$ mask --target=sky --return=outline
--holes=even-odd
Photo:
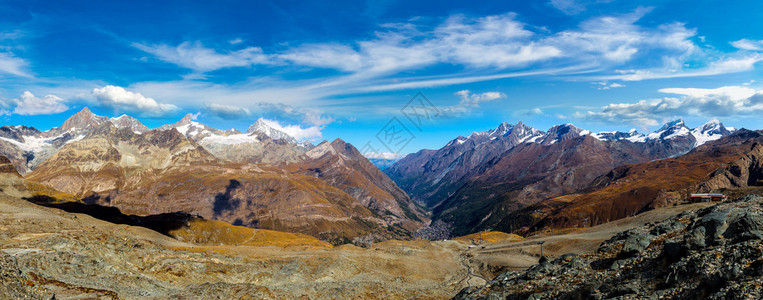
[[[102,116],[132,115],[151,128],[175,122],[190,112],[198,121],[216,128],[245,130],[260,117],[302,141],[344,139],[365,152],[411,153],[423,148],[437,149],[456,137],[497,127],[501,122],[521,122],[542,130],[567,122],[592,131],[654,131],[666,122],[681,117],[692,128],[714,119],[736,128],[763,129],[763,72],[763,3],[756,1],[628,1],[606,0],[481,1],[232,1],[0,1],[0,125],[31,125],[43,130],[55,127],[85,106]]]

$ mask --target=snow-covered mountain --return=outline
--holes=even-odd
[[[150,129],[144,125],[137,119],[127,115],[123,115],[113,118],[111,118],[108,120],[118,128],[128,128],[137,134],[142,134],[148,131]]]
[[[176,123],[163,125],[155,130],[164,131],[174,129],[188,138],[198,143],[217,156],[237,161],[274,163],[280,161],[293,161],[313,146],[308,142],[299,143],[296,139],[270,126],[261,119],[252,124],[246,134],[235,129],[225,130],[216,129],[202,123],[194,121],[192,114],[188,114]],[[137,119],[127,115],[111,118],[96,115],[86,107],[70,117],[60,126],[44,131],[22,125],[0,127],[0,155],[5,155],[18,167],[21,174],[25,174],[54,154],[67,143],[82,140],[94,129],[105,123],[110,123],[117,128],[128,128],[135,134],[144,134],[151,130]]]
[[[274,128],[265,121],[264,119],[260,118],[255,123],[251,125],[246,132],[246,134],[254,134],[256,133],[263,134],[273,139],[277,140],[281,139],[293,143],[297,143],[296,139],[284,132]]]
[[[401,185],[412,184],[405,187],[415,199],[425,201],[436,196],[442,187],[455,186],[470,172],[476,172],[485,168],[493,161],[504,156],[513,148],[522,144],[536,144],[547,147],[563,142],[585,136],[590,136],[597,140],[610,143],[634,143],[636,148],[641,147],[650,157],[661,158],[682,154],[696,147],[732,133],[735,129],[724,127],[719,121],[712,121],[693,129],[687,127],[682,119],[678,119],[667,123],[659,129],[647,135],[640,133],[634,129],[627,132],[612,131],[595,133],[569,124],[556,125],[544,132],[519,122],[515,125],[504,123],[493,129],[473,133],[466,137],[460,136],[446,144],[443,148],[436,150],[424,150],[409,155],[385,171]],[[415,194],[426,190],[430,190],[420,195]],[[455,184],[442,184],[443,181]],[[425,189],[421,184],[429,186]]]

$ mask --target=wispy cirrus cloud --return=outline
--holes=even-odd
[[[259,64],[268,64],[271,60],[270,56],[264,54],[261,48],[255,47],[248,47],[243,49],[221,53],[211,48],[207,48],[199,41],[193,42],[184,42],[175,47],[164,44],[150,45],[139,43],[133,43],[134,47],[151,54],[155,56],[159,59],[198,72],[207,72],[225,68],[238,67],[246,67]]]
[[[624,82],[656,79],[709,76],[753,70],[763,56],[750,52],[754,41],[736,43],[740,51],[725,54],[697,43],[697,30],[678,22],[654,24],[640,22],[652,9],[640,8],[628,13],[594,17],[583,21],[575,27],[554,32],[520,21],[519,15],[512,13],[484,16],[451,15],[438,23],[418,23],[414,21],[381,25],[370,37],[353,41],[330,41],[280,46],[269,52],[254,46],[243,48],[247,42],[225,43],[229,50],[208,48],[200,42],[188,41],[175,46],[164,44],[132,44],[137,48],[153,55],[158,59],[190,70],[196,74],[231,68],[248,68],[264,65],[290,71],[289,67],[337,70],[317,77],[303,76],[287,79],[277,76],[255,76],[239,83],[212,83],[199,78],[168,82],[147,82],[132,84],[132,88],[176,105],[205,105],[212,98],[217,104],[245,108],[256,114],[258,108],[253,103],[266,103],[323,109],[349,103],[336,98],[353,94],[369,94],[387,91],[439,87],[518,77],[540,76],[608,83],[597,88],[611,89],[625,86]],[[473,106],[459,104],[453,107],[453,111],[474,110]],[[432,67],[442,68],[440,75],[420,71]]]
[[[278,53],[265,54],[261,48],[251,47],[235,51],[220,52],[203,46],[200,42],[184,42],[177,46],[133,44],[136,48],[152,54],[160,59],[183,67],[202,72],[231,67],[243,67],[258,64],[290,63],[294,65],[333,69],[349,72],[369,72],[380,73],[404,70],[440,63],[453,64],[476,68],[490,68],[501,70],[559,58],[578,61],[588,60],[591,56],[600,57],[600,61],[625,61],[632,58],[640,50],[648,48],[663,48],[690,52],[695,46],[687,39],[696,33],[678,24],[668,24],[652,29],[634,25],[649,9],[640,9],[626,15],[595,18],[583,22],[578,29],[549,34],[530,30],[528,25],[517,20],[517,15],[513,13],[473,18],[460,15],[451,16],[439,25],[425,31],[415,24],[387,24],[371,39],[357,41],[354,45],[327,42],[299,45]]]
[[[733,46],[737,48],[742,50],[759,51],[763,51],[763,40],[757,40],[742,39],[729,43]]]
[[[29,63],[25,60],[15,56],[10,52],[0,52],[0,74],[4,73],[16,76],[23,77],[33,77],[27,70]]]

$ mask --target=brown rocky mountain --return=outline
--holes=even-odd
[[[212,219],[251,227],[305,233],[333,242],[344,242],[358,236],[375,235],[389,238],[407,236],[425,223],[427,217],[394,183],[365,159],[354,147],[339,140],[334,143],[338,150],[319,157],[304,156],[304,146],[282,140],[276,140],[257,132],[246,135],[229,131],[226,136],[199,123],[189,121],[179,129],[175,127],[140,132],[133,126],[115,126],[114,122],[104,122],[90,128],[84,135],[66,142],[53,154],[25,177],[29,180],[47,185],[82,198],[85,202],[116,207],[129,214],[147,215],[182,211]],[[236,153],[235,149],[245,149],[256,148],[265,158],[256,158],[257,151]],[[228,148],[225,156],[215,144],[232,145],[241,148]],[[326,176],[315,176],[314,169],[326,169]],[[192,128],[200,142],[186,135]],[[343,184],[337,184],[337,178],[353,178]],[[246,142],[225,144],[241,139]],[[292,152],[276,153],[281,150]]]
[[[453,224],[456,235],[487,229],[510,231],[515,230],[517,218],[507,218],[511,213],[548,198],[573,193],[588,186],[593,180],[614,168],[626,164],[643,162],[680,155],[705,142],[717,139],[731,132],[717,122],[710,122],[694,130],[687,128],[681,119],[667,124],[655,132],[645,136],[633,131],[626,133],[592,133],[569,124],[554,126],[546,132],[534,130],[521,123],[514,126],[504,124],[493,130],[475,133],[467,138],[459,137],[437,151],[425,150],[410,155],[384,171],[414,198],[432,207],[433,217]]]
[[[359,152],[356,148],[340,139],[336,139],[332,142],[325,141],[307,152],[301,162],[288,165],[289,169],[296,173],[315,177],[347,193],[373,212],[390,223],[398,224],[409,231],[413,231],[421,226],[422,222],[428,221],[426,211],[410,199],[406,193]]]
[[[502,226],[537,228],[563,228],[589,226],[607,222],[636,214],[644,211],[685,201],[691,193],[716,192],[739,188],[763,186],[763,132],[742,129],[726,137],[696,148],[687,154],[673,158],[620,166],[596,179],[580,193],[561,196],[548,199],[513,214],[513,216],[526,215],[533,217]]]
[[[109,121],[113,123],[116,127],[121,128],[128,128],[132,130],[137,133],[143,133],[148,132],[149,128],[141,123],[140,121],[130,116],[126,115],[121,115],[121,116],[109,119]]]
[[[408,155],[384,171],[416,200],[429,206],[434,206],[451,194],[459,188],[465,174],[524,141],[541,136],[542,132],[520,123],[513,125],[504,123],[495,129],[483,132],[476,132],[468,137],[459,137],[438,150],[422,150],[414,154]]]

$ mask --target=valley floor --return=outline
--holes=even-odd
[[[108,298],[120,299],[253,298],[289,298],[438,299],[451,298],[466,286],[482,285],[505,270],[526,268],[537,262],[539,249],[537,242],[543,240],[545,255],[556,256],[570,252],[579,253],[595,249],[602,241],[627,228],[664,219],[687,209],[696,209],[707,205],[678,206],[654,211],[630,218],[557,236],[535,236],[524,239],[506,234],[486,233],[483,241],[475,236],[439,242],[417,241],[388,241],[364,248],[347,245],[334,247],[311,244],[284,247],[239,245],[248,242],[225,245],[202,245],[184,242],[142,227],[112,224],[83,214],[68,213],[57,209],[39,206],[22,199],[23,194],[6,185],[0,196],[0,264],[3,275],[0,299],[48,299],[55,294],[55,299]]]

